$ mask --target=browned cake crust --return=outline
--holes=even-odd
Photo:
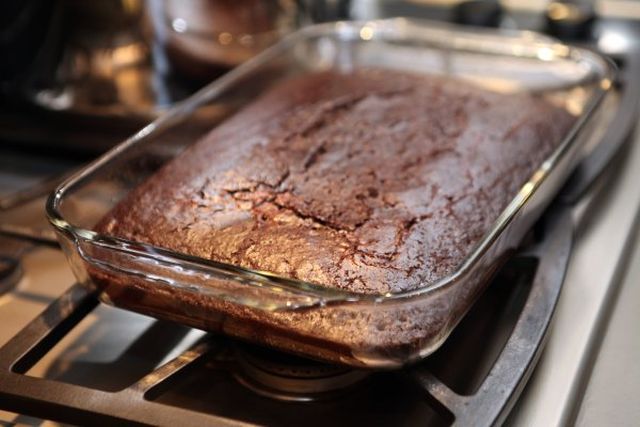
[[[456,80],[391,71],[364,70],[346,74],[323,72],[290,79],[272,89],[199,141],[126,197],[95,229],[100,232],[151,244],[200,257],[266,271],[327,286],[365,293],[385,293],[420,288],[451,272],[466,257],[523,184],[560,141],[574,120],[568,113],[530,95],[496,94]]]
[[[466,257],[531,174],[562,139],[574,121],[568,113],[528,94],[497,94],[452,79],[381,70],[364,70],[346,74],[324,72],[293,78],[278,85],[212,131],[128,195],[95,228],[100,232],[155,245],[192,255],[271,272],[331,287],[372,294],[417,289],[451,272]],[[266,311],[228,302],[199,290],[194,292],[134,275],[127,276],[91,265],[88,272],[107,300],[133,310],[212,331],[218,331],[304,355],[357,366],[392,367],[422,357],[435,349],[482,289],[497,261],[461,285],[444,287],[430,294],[428,301],[417,298],[400,303],[330,305],[304,310]],[[212,278],[215,287],[235,293],[246,292],[277,298],[280,294]]]

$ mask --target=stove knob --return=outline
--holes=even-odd
[[[552,35],[561,39],[580,40],[590,39],[592,36],[593,25],[596,19],[596,14],[593,4],[584,2],[572,1],[569,0],[565,1],[552,1],[548,6],[545,15],[547,32]]]
[[[503,13],[502,5],[496,0],[469,0],[458,3],[453,9],[453,18],[456,23],[475,26],[494,27],[498,27],[500,23]]]

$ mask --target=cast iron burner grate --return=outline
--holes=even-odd
[[[303,421],[308,425],[342,425],[369,419],[377,425],[402,423],[414,425],[494,425],[502,420],[519,394],[539,356],[562,284],[572,242],[572,226],[569,208],[549,214],[542,225],[544,238],[510,260],[441,350],[419,364],[395,372],[358,372],[282,356],[284,363],[272,352],[236,343],[224,337],[206,336],[191,348],[122,390],[111,392],[50,379],[28,376],[27,372],[99,304],[95,294],[79,284],[74,285],[20,332],[0,349],[0,400],[3,409],[75,424],[103,424],[118,423],[164,425],[214,425],[263,424],[293,425]],[[297,378],[293,388],[272,381],[255,384],[255,375],[247,374],[247,365],[261,373],[270,372],[271,378]],[[316,387],[318,378],[323,376],[339,383],[336,387]],[[301,398],[281,401],[282,394]],[[462,356],[473,356],[471,360],[453,360]],[[247,377],[254,383],[246,389]],[[473,340],[479,336],[483,336],[481,344]]]

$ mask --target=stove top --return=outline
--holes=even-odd
[[[173,420],[201,422],[291,425],[303,422],[313,425],[341,422],[345,425],[364,420],[391,425],[449,425],[455,419],[460,426],[483,419],[487,425],[506,414],[512,394],[517,395],[539,353],[528,352],[530,363],[510,365],[519,369],[506,397],[498,381],[511,369],[497,370],[486,377],[508,339],[522,347],[522,332],[531,341],[534,331],[544,335],[545,323],[521,327],[533,318],[521,312],[541,285],[531,283],[538,266],[534,258],[524,256],[509,264],[439,352],[418,365],[397,373],[327,372],[322,365],[301,366],[303,380],[281,369],[301,364],[290,360],[274,367],[273,358],[261,356],[262,350],[243,347],[227,339],[98,304],[95,298],[73,283],[73,277],[60,250],[30,240],[2,237],[3,255],[19,254],[23,274],[0,299],[0,346],[12,341],[0,351],[0,362],[13,364],[11,371],[27,379],[22,392],[29,397],[24,405],[11,406],[18,411],[81,424],[118,419],[163,423]],[[558,310],[539,364],[506,423],[546,425],[570,421],[576,416],[602,326],[633,243],[640,198],[633,190],[640,175],[640,147],[637,134],[616,158],[614,163],[555,229],[547,232],[546,244],[567,249],[566,231],[575,226],[576,240]],[[27,416],[0,411],[0,419],[13,423],[40,423]],[[342,382],[339,386],[310,391],[308,378]],[[549,250],[539,249],[536,259],[557,262],[556,270],[561,277],[565,266],[560,256],[543,257]],[[42,400],[81,406],[72,412],[55,405],[43,404]],[[43,212],[19,205],[31,213],[32,220]],[[487,344],[481,352],[478,337]]]
[[[546,238],[533,250],[509,263],[440,350],[420,364],[398,372],[373,373],[343,370],[302,360],[283,358],[235,341],[99,304],[93,295],[74,285],[74,278],[61,252],[54,245],[42,211],[44,190],[82,161],[63,158],[54,161],[8,149],[0,157],[0,197],[12,206],[0,210],[0,356],[0,377],[13,382],[10,389],[21,393],[22,399],[6,393],[7,387],[0,385],[0,409],[11,397],[13,413],[0,411],[0,423],[49,424],[28,414],[82,424],[119,421],[158,423],[298,425],[347,425],[366,422],[378,425],[488,425],[505,419],[507,425],[561,425],[585,419],[583,399],[615,299],[637,240],[640,205],[640,134],[633,133],[606,171],[571,208],[547,216]],[[547,304],[537,313],[530,308],[540,289],[547,289]],[[540,276],[562,275],[567,271],[560,298],[558,281],[541,281]],[[21,203],[18,190],[33,189],[35,183],[45,183],[32,191],[28,203]],[[597,161],[582,168],[586,176],[598,169]],[[557,301],[557,311],[546,335],[547,321]],[[571,254],[566,250],[571,241],[570,229],[575,229]],[[575,195],[568,191],[564,198],[575,202]],[[479,350],[478,338],[490,343]],[[517,362],[510,358],[522,350]],[[544,351],[540,344],[547,335]],[[562,258],[570,255],[568,265]]]
[[[3,330],[0,352],[0,395],[13,410],[80,424],[117,422],[168,423],[233,425],[237,422],[265,425],[350,425],[360,422],[379,425],[449,425],[454,421],[460,425],[490,425],[503,418],[535,364],[564,276],[571,243],[571,218],[566,213],[549,217],[541,241],[508,262],[444,346],[424,362],[400,371],[379,372],[355,370],[314,362],[142,316],[103,305],[85,288],[74,284],[55,300],[56,291],[73,282],[59,251],[37,247],[22,258],[25,275],[15,289],[5,295],[0,314],[8,327]],[[25,422],[25,417],[0,412],[12,422]],[[29,322],[29,318],[42,306],[48,306],[42,314]]]

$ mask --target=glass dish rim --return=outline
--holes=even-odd
[[[239,275],[251,282],[258,281],[265,285],[299,294],[307,294],[327,302],[368,302],[381,303],[422,298],[444,288],[455,284],[473,269],[526,204],[529,199],[567,152],[581,129],[585,126],[610,89],[616,73],[616,67],[609,58],[587,49],[563,44],[552,38],[529,31],[485,29],[473,29],[463,26],[412,18],[393,18],[370,21],[342,21],[312,25],[301,29],[286,36],[279,42],[210,83],[194,94],[169,109],[143,128],[96,159],[61,183],[47,198],[46,213],[49,221],[58,233],[72,237],[77,248],[81,240],[107,249],[142,257],[158,259],[183,266],[185,262],[191,266],[211,272],[211,268],[227,274]],[[67,193],[84,182],[97,170],[137,143],[145,140],[147,136],[171,126],[210,101],[240,78],[267,63],[273,57],[289,49],[297,42],[323,35],[331,35],[354,40],[377,40],[390,30],[400,31],[399,36],[420,32],[425,39],[424,32],[443,32],[448,38],[439,42],[452,44],[451,49],[464,50],[455,47],[452,33],[457,36],[488,37],[517,40],[533,49],[547,48],[554,55],[562,59],[589,60],[604,67],[599,83],[573,126],[554,151],[530,177],[494,222],[491,227],[452,273],[416,289],[380,294],[361,293],[328,287],[323,285],[285,277],[265,271],[260,271],[198,257],[143,243],[101,234],[72,224],[66,220],[59,208]],[[359,34],[366,26],[373,30],[364,37]],[[531,58],[521,52],[518,56]]]

